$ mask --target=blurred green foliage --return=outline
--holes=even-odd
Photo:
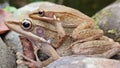
[[[93,15],[101,9],[110,4],[114,2],[116,0],[9,0],[10,5],[13,6],[17,7],[17,8],[29,3],[39,1],[48,1],[56,3],[61,4],[72,7],[79,10],[87,15],[92,16]],[[9,1],[7,0],[0,0],[1,1]]]
[[[3,9],[4,10],[8,12],[12,12],[11,13],[16,11],[17,9],[16,8],[11,6],[8,6]]]
[[[64,4],[71,7],[75,8],[86,14],[90,16],[94,15],[94,14],[106,6],[114,2],[116,0],[65,0],[63,4]]]

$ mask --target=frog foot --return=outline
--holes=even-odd
[[[23,57],[25,60],[21,60],[19,59],[15,62],[18,64],[24,64],[28,66],[30,68],[42,68],[42,64],[41,61],[36,61],[27,57],[21,53],[19,52],[17,52],[16,55],[19,56]]]

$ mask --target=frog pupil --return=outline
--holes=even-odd
[[[27,22],[24,22],[23,25],[26,29],[27,28],[31,25]]]
[[[44,13],[41,11],[39,11],[40,16],[42,14]]]

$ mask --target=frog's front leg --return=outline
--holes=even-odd
[[[64,29],[62,25],[62,23],[59,18],[56,18],[55,14],[52,18],[44,17],[40,17],[41,20],[48,22],[55,25],[57,31],[60,38],[57,43],[58,44],[56,44],[52,46],[56,48],[60,47],[61,43],[62,44],[66,37],[66,34]]]
[[[48,22],[49,21],[50,21],[52,24],[53,22],[56,27],[56,29],[60,38],[56,45],[57,46],[53,46],[56,48],[60,47],[61,43],[62,44],[66,37],[66,34],[64,29],[62,25],[62,21],[61,23],[60,18],[58,18],[54,15],[53,14],[53,18],[49,18],[49,20],[48,19],[47,17]]]
[[[26,37],[23,37],[23,36],[19,36],[20,37],[21,43],[23,47],[23,54],[18,52],[17,54],[18,57],[20,56],[23,57],[26,60],[22,61],[22,60],[19,60],[19,57],[17,61],[17,63],[23,63],[26,64],[27,66],[31,68],[39,68],[42,67],[42,64],[41,61],[39,59],[37,54],[37,52],[41,48],[35,46],[34,44],[32,44],[33,41],[29,40]],[[25,54],[23,55],[23,54]],[[22,61],[22,62],[21,61]]]
[[[56,45],[58,45],[54,47],[56,48],[60,47],[61,43],[62,44],[66,37],[66,34],[64,29],[62,25],[62,23],[60,20],[56,21],[55,22],[56,28],[60,38]]]
[[[58,59],[59,57],[60,59],[60,57],[52,46],[47,43],[41,43],[42,47],[41,45],[41,50],[46,54],[51,57],[47,59],[48,60],[43,61],[43,65],[45,65],[45,66],[54,61]]]
[[[46,60],[42,61],[42,65],[45,66],[57,59],[59,58],[59,56],[53,47],[49,44],[45,42],[39,42],[41,43],[37,42],[36,43],[38,44],[33,44],[34,52],[36,59],[36,61],[40,62],[38,61],[40,61],[38,57],[38,52],[37,54],[38,50],[40,50],[44,53],[50,57],[51,58],[49,58]],[[32,41],[30,42],[36,42],[34,41],[30,40]]]
[[[29,58],[21,53],[19,52],[17,52],[16,55],[19,56],[23,57],[26,61],[20,60],[15,61],[18,63],[16,64],[24,64],[31,68],[42,68],[42,66],[43,66],[41,61],[39,61],[39,62]]]
[[[86,22],[81,23],[74,31],[73,29],[72,35],[71,35],[74,40],[83,40],[84,39],[85,40],[86,38],[86,41],[92,39],[97,39],[101,37],[102,37],[103,33],[103,30],[97,29],[94,28],[95,24],[94,26],[94,23]]]

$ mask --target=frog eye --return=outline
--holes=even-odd
[[[28,30],[32,28],[32,23],[29,19],[25,19],[23,20],[21,25],[24,30]]]
[[[42,10],[41,10],[37,13],[41,16],[45,15],[44,14],[44,11]]]

